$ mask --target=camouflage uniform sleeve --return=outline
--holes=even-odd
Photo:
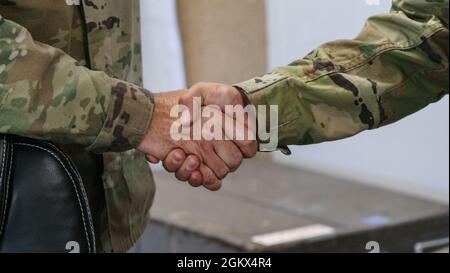
[[[0,133],[13,134],[53,141],[60,144],[79,144],[96,153],[125,151],[139,145],[146,131],[152,115],[153,105],[151,93],[135,85],[109,77],[105,73],[90,70],[80,65],[73,59],[60,50],[33,40],[30,34],[26,29],[11,21],[5,19],[0,16]]]
[[[335,140],[352,136],[364,130],[377,128],[399,120],[440,99],[448,93],[448,57],[449,53],[448,28],[449,0],[394,0],[391,12],[374,16],[368,19],[361,33],[354,40],[341,40],[328,43],[314,50],[308,56],[285,67],[281,67],[266,75],[235,85],[247,93],[250,102],[256,105],[279,105],[278,141],[278,147],[270,147],[266,150],[286,149],[286,145],[303,145]]]

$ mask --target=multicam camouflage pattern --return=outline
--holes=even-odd
[[[63,0],[0,0],[0,133],[15,134],[52,141],[60,145],[71,157],[79,168],[85,182],[94,212],[97,232],[103,251],[123,252],[129,249],[141,235],[148,223],[148,212],[154,196],[154,185],[152,176],[144,155],[132,149],[140,143],[151,119],[153,103],[151,94],[138,86],[142,83],[141,74],[139,1],[103,0],[81,1],[82,6],[70,6]]]
[[[136,240],[146,227],[148,210],[153,200],[154,186],[148,167],[142,154],[131,149],[140,142],[151,117],[153,105],[150,94],[137,86],[141,83],[140,60],[138,0],[84,0],[81,7],[68,6],[64,0],[0,0],[0,66],[0,132],[51,140],[63,146],[75,161],[87,185],[91,201],[98,216],[96,220],[97,229],[104,251],[126,251]],[[367,129],[372,129],[388,124],[416,111],[448,94],[448,0],[395,0],[391,13],[371,17],[360,35],[353,40],[332,42],[318,48],[306,57],[286,67],[278,68],[270,74],[236,85],[248,92],[250,100],[257,105],[280,105],[279,149],[291,144],[308,144],[348,137]],[[103,155],[103,187],[99,187],[98,172],[93,171],[97,161],[94,153]],[[89,66],[100,73],[83,66]]]
[[[448,24],[449,20],[449,0],[394,0],[391,12],[375,16],[369,19],[361,32],[355,39],[330,42],[316,49],[305,58],[297,61],[286,67],[277,68],[272,73],[236,85],[247,92],[251,103],[258,105],[279,105],[279,144],[271,150],[279,149],[286,150],[286,145],[303,145],[340,139],[351,136],[368,129],[374,129],[394,122],[425,107],[429,104],[438,101],[449,92],[449,40]]]

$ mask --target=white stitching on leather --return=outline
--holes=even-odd
[[[83,224],[85,232],[86,238],[90,251],[93,252],[89,241],[89,237],[87,231],[87,226],[86,226],[84,214],[83,209],[79,195],[79,193],[76,187],[75,182],[67,169],[61,160],[51,151],[42,147],[40,147],[36,145],[24,143],[15,143],[18,145],[27,146],[37,148],[45,151],[51,154],[54,158],[58,160],[58,161],[63,167],[67,174],[70,178],[74,187],[77,196],[78,202],[80,206],[80,210],[82,215]],[[91,232],[94,232],[92,225],[92,223],[90,223]],[[93,243],[95,248],[95,240]],[[72,169],[71,167],[72,171],[75,171]],[[86,199],[83,201],[87,201]]]
[[[1,168],[0,170],[3,170],[5,161],[6,149],[6,136],[3,136],[3,142],[2,157],[2,161]],[[3,178],[3,172],[0,172],[0,186]]]
[[[3,231],[6,217],[7,203],[8,205],[9,187],[11,174],[13,158],[13,147],[12,144],[10,149],[11,151],[10,160],[10,164],[8,169],[8,173],[5,185],[6,192],[5,199],[5,205],[1,221],[0,226],[0,235]]]
[[[4,166],[6,157],[6,136],[3,136],[3,142],[2,157],[2,161],[0,171],[0,188],[1,190],[1,186],[3,179],[3,171],[1,170],[4,170]]]
[[[1,188],[1,187],[3,179],[3,173],[6,157],[6,136],[3,136],[3,142],[2,157],[2,161],[0,171],[0,190]],[[3,232],[3,219],[5,218],[6,210],[6,209],[5,210],[3,214],[2,212],[2,220],[0,224],[0,236]],[[6,208],[7,205],[6,199],[4,204]],[[8,196],[4,197],[7,198],[7,197]],[[1,191],[0,193],[1,194]],[[1,196],[0,197],[1,199]]]
[[[51,143],[47,143],[51,146],[56,150],[60,152],[63,157],[69,162],[71,162],[71,161],[64,152],[63,152],[56,146]],[[89,225],[91,229],[92,234],[92,238],[94,238],[94,243],[93,241],[94,247],[95,250],[95,237],[94,226],[92,222],[93,221],[89,221]],[[89,204],[89,200],[88,199],[85,190],[84,192],[84,188],[81,188],[81,195],[86,203],[87,204]],[[84,181],[83,180],[76,170],[73,167],[72,169],[72,164],[69,164],[70,169],[75,173],[80,181]],[[89,219],[92,219],[91,211],[89,208],[89,206],[87,206],[86,209]]]
[[[6,136],[3,136],[3,142],[2,157],[2,161],[0,171],[0,188],[1,190],[1,186],[3,179],[3,173],[6,154]]]
[[[85,191],[83,187],[81,187],[81,194],[86,204],[87,204],[86,209],[88,215],[88,219],[92,219],[91,211],[90,210],[89,206],[89,202]],[[48,143],[48,145],[52,146],[53,149],[60,152],[63,157],[70,163],[71,161],[71,159],[55,145],[51,143]],[[95,252],[96,247],[94,227],[93,226],[93,222],[91,221],[89,221],[90,229],[93,240],[94,250]],[[72,164],[69,164],[70,169],[75,173],[80,181],[82,181],[82,179],[78,172],[72,167]]]
[[[85,220],[82,203],[81,202],[78,190],[77,190],[75,182],[73,178],[61,160],[51,151],[42,147],[40,147],[36,145],[24,143],[16,143],[16,145],[18,145],[32,147],[45,151],[52,155],[63,167],[67,174],[69,176],[74,187],[77,198],[82,216],[84,231],[85,231],[86,239],[90,252],[95,252],[95,250],[92,250],[87,230],[87,226]],[[93,241],[94,245],[95,247],[95,241],[94,243]]]

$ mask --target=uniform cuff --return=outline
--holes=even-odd
[[[148,129],[153,112],[154,106],[153,94],[146,90],[133,84],[115,79],[112,79],[111,95],[106,118],[101,130],[93,144],[88,147],[88,150],[99,154],[107,152],[123,152],[137,147],[142,141]]]
[[[234,85],[244,96],[246,101],[258,108],[258,106],[265,106],[270,107],[270,103],[266,98],[265,94],[270,93],[271,87],[275,86],[289,78],[288,76],[282,74],[274,73],[270,73],[260,77],[259,77],[240,83]],[[259,149],[260,152],[271,152],[279,150],[286,155],[290,155],[291,153],[290,149],[284,145],[268,145],[268,143],[263,143],[258,137]],[[276,129],[278,135],[279,129],[279,125]],[[269,128],[270,124],[266,124],[266,128]]]

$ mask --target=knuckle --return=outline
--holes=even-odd
[[[184,94],[180,96],[179,101],[181,104],[186,104],[187,101],[189,96],[188,94]]]
[[[252,144],[253,146],[253,141],[251,140],[247,140],[249,139],[240,141],[241,145],[246,148],[251,148]]]
[[[171,173],[173,172],[172,168],[171,167],[169,163],[168,165],[168,161],[163,161],[163,166],[165,170]]]
[[[218,171],[217,169],[217,174],[216,174],[219,179],[222,180],[222,179],[226,178],[226,177],[228,174],[229,173],[229,169],[225,167],[220,168]]]
[[[185,105],[189,104],[192,100],[192,94],[190,93],[186,93],[182,95],[179,100],[180,103]]]
[[[203,162],[208,154],[205,152],[203,147],[207,147],[208,144],[207,143],[203,143],[200,141],[189,141],[184,143],[183,147],[188,153],[197,157],[200,161],[201,162]]]
[[[181,172],[177,172],[175,175],[176,178],[180,181],[184,182],[188,181],[188,179],[185,174],[184,174]]]
[[[190,89],[197,90],[201,90],[205,88],[208,84],[207,82],[202,81],[197,83]]]
[[[255,156],[257,153],[257,145],[255,141],[247,140],[246,141],[242,141],[241,143],[242,147],[241,145],[244,154],[247,158],[251,158]]]
[[[227,85],[221,84],[217,84],[216,83],[215,88],[218,92],[225,93],[229,93],[229,87]]]
[[[243,159],[243,157],[239,152],[239,155],[235,156],[230,163],[232,165],[230,166],[233,171],[237,169],[242,163]]]
[[[219,182],[219,180],[216,176],[213,171],[208,168],[205,168],[202,173],[203,179],[203,185],[211,185],[215,183]]]

